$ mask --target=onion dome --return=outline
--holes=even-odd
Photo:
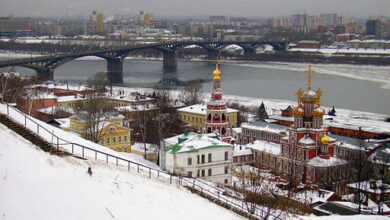
[[[296,118],[302,118],[304,114],[304,109],[303,111],[302,107],[299,106],[297,107],[293,110],[292,115]]]
[[[309,88],[309,89],[305,91],[302,95],[302,101],[305,102],[315,102],[316,100],[316,93],[314,91]]]
[[[324,113],[325,115],[325,110],[323,108],[319,107],[317,107],[317,108],[313,110],[313,117],[315,118],[319,118],[323,117]]]
[[[326,135],[326,134],[325,132],[323,138],[322,136],[320,140],[321,144],[326,145],[330,144],[329,143],[329,139]]]
[[[217,61],[216,66],[216,68],[214,72],[213,71],[214,79],[220,79],[220,77],[221,73],[218,67],[219,63],[220,64],[222,63],[219,61]]]

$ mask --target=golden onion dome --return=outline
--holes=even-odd
[[[328,145],[330,140],[326,135],[326,133],[323,133],[325,134],[321,137],[320,142],[321,140],[321,144],[326,145]]]
[[[304,113],[304,109],[303,111],[302,107],[299,106],[295,108],[292,113],[294,117],[299,118],[303,117]]]
[[[219,63],[220,64],[222,63],[219,61],[217,61],[216,66],[216,68],[214,72],[213,71],[214,79],[220,79],[220,77],[221,73],[218,67]]]

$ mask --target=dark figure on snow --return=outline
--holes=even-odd
[[[91,167],[88,167],[88,169],[87,173],[91,176],[92,176],[92,171]]]

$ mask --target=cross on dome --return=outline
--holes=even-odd
[[[307,73],[308,77],[308,88],[311,88],[311,81],[312,73],[315,73],[314,69],[313,71],[310,64],[309,67],[309,69],[304,72]]]

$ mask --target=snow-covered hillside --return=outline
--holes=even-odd
[[[175,185],[148,178],[96,161],[85,161],[69,157],[63,158],[51,155],[42,151],[0,124],[0,184],[0,219],[180,219],[184,217],[188,219],[241,219],[241,217],[229,211],[193,194],[182,188]],[[88,167],[92,167],[93,175],[89,176],[87,172]]]

